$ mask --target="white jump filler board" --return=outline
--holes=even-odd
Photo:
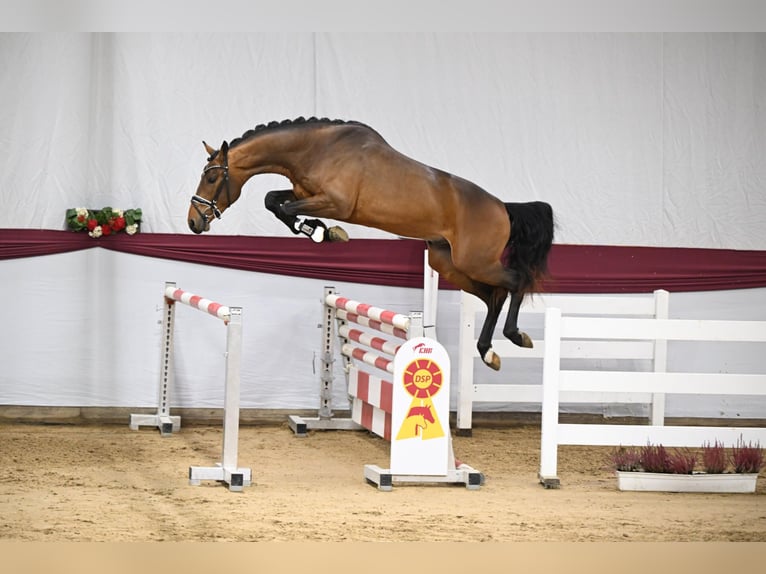
[[[393,474],[447,476],[451,448],[449,422],[450,376],[450,360],[445,348],[433,339],[418,336],[404,343],[395,356],[394,366],[390,470]]]

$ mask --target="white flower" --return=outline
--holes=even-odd
[[[101,226],[97,226],[92,230],[94,231],[89,232],[89,236],[95,238],[99,238],[102,234],[102,230]]]
[[[112,211],[116,218],[117,217],[122,217],[123,215],[123,210],[115,209],[112,210]]]
[[[138,229],[138,224],[134,224],[126,226],[125,230],[127,234],[132,235],[136,233]]]
[[[88,213],[88,209],[86,208],[76,208],[76,215],[79,216],[87,217]]]

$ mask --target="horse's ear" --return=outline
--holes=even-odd
[[[217,150],[215,150],[208,145],[204,140],[203,142],[202,142],[208,154],[208,156],[212,156],[215,152]]]
[[[228,142],[224,140],[221,145],[220,151],[224,154],[224,157],[227,153],[229,148],[229,146]]]

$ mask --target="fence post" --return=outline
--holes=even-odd
[[[222,465],[225,470],[237,472],[237,461],[240,397],[241,358],[242,352],[242,307],[230,307],[230,318],[227,325],[226,376],[224,399],[223,445]]]
[[[324,304],[324,300],[328,294],[332,294],[335,292],[333,287],[325,287],[324,291],[323,306],[323,321],[321,327],[322,331],[320,389],[320,405],[318,411],[318,418],[325,420],[333,419],[332,401],[334,376],[333,372],[335,336],[335,314],[334,309]]]
[[[308,430],[357,430],[361,428],[349,417],[342,418],[336,417],[332,407],[334,380],[336,334],[337,324],[336,308],[326,304],[327,296],[337,294],[334,286],[325,286],[321,302],[322,308],[322,321],[318,326],[321,331],[320,350],[321,348],[319,382],[320,387],[319,396],[319,406],[316,417],[308,417],[293,415],[288,415],[288,424],[297,437],[308,437]],[[341,354],[344,369],[347,373],[348,361]]]
[[[174,350],[174,341],[175,301],[169,300],[163,296],[162,338],[160,360],[160,378],[158,390],[158,404],[157,411],[154,415],[142,414],[130,414],[129,426],[130,430],[137,430],[142,426],[150,426],[159,428],[161,436],[166,437],[180,430],[181,422],[181,416],[170,416],[171,391],[174,387],[174,368],[173,364]],[[165,288],[177,286],[175,282],[165,282]]]
[[[545,352],[543,360],[543,383],[542,394],[541,447],[539,480],[547,488],[559,488],[560,482],[556,475],[558,442],[557,431],[559,412],[559,392],[561,341],[561,309],[548,307],[545,312],[544,330]]]
[[[472,410],[474,389],[473,380],[474,367],[473,352],[475,336],[474,337],[475,314],[473,303],[469,298],[473,296],[461,291],[460,300],[458,351],[458,370],[456,428],[456,435],[461,436],[472,436]]]
[[[653,393],[652,398],[650,417],[650,424],[656,426],[663,426],[665,413],[665,393]],[[653,366],[654,372],[666,372],[667,368],[667,340],[663,339],[655,339],[654,344],[654,351]],[[668,319],[669,307],[669,292],[665,290],[657,290],[654,292],[655,300],[655,319]]]
[[[424,250],[424,277],[423,288],[424,292],[423,297],[423,318],[424,336],[432,339],[437,340],[436,327],[436,323],[438,307],[438,295],[439,273],[430,267],[428,260],[428,251]]]
[[[419,337],[425,337],[426,326],[424,323],[424,314],[416,311],[411,311],[408,315],[410,319],[410,326],[407,333],[407,340]]]

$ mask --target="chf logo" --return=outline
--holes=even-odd
[[[432,360],[423,358],[412,361],[404,371],[403,378],[403,386],[407,392],[413,399],[400,429],[395,440],[415,438],[427,439],[438,438],[445,436],[431,399],[440,391],[443,381],[443,374],[439,366]],[[432,349],[422,344],[414,346],[413,350],[424,348],[429,354]]]
[[[433,350],[431,347],[427,347],[425,343],[419,343],[412,348],[413,351],[417,351],[420,354],[431,354]]]

